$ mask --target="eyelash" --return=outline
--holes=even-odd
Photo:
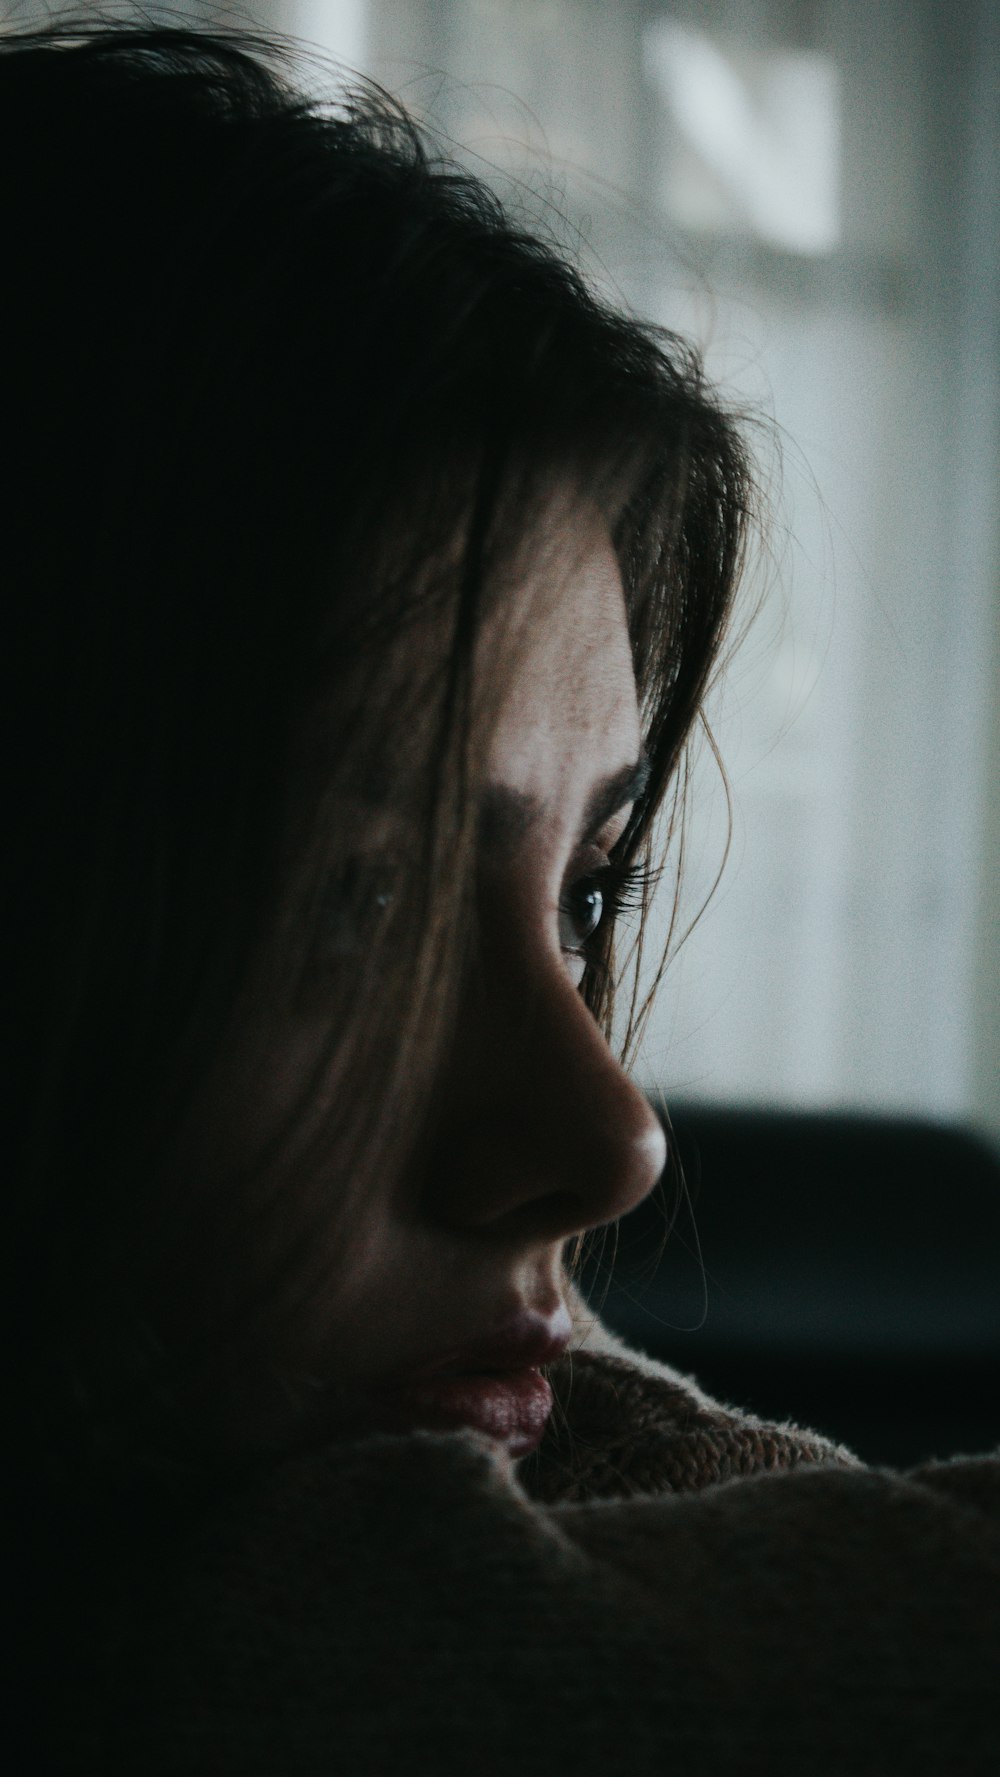
[[[657,872],[644,862],[629,866],[622,861],[611,859],[597,870],[589,872],[569,885],[560,901],[560,915],[572,915],[571,898],[583,892],[597,892],[601,897],[601,912],[597,924],[579,943],[561,946],[567,954],[581,957],[588,967],[599,967],[604,960],[604,949],[618,919],[624,911],[641,907],[650,888],[656,879]]]

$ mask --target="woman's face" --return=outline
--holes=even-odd
[[[324,1396],[324,1422],[343,1429],[476,1426],[521,1455],[539,1441],[552,1397],[538,1367],[558,1357],[570,1337],[562,1254],[568,1239],[631,1210],[655,1186],[665,1159],[664,1136],[644,1097],[618,1067],[580,994],[583,943],[601,908],[592,883],[625,827],[641,778],[639,715],[621,580],[609,538],[597,521],[581,540],[579,524],[567,539],[574,564],[559,598],[527,578],[516,593],[532,620],[491,736],[482,789],[478,917],[481,945],[475,983],[469,983],[435,1096],[431,1133],[407,1172],[369,1191],[341,1226],[301,1347],[274,1366],[287,1380],[271,1392],[250,1388],[233,1413],[241,1440],[271,1440],[296,1394],[296,1374]],[[309,1032],[293,1032],[271,1077],[273,1102],[255,1107],[258,1127],[282,1113],[312,1059]],[[486,628],[477,670],[489,672],[491,636]]]

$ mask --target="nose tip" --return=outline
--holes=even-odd
[[[661,1122],[641,1090],[625,1074],[616,1061],[608,1054],[607,1102],[602,1106],[594,1105],[584,1141],[575,1145],[577,1155],[576,1194],[587,1218],[580,1231],[616,1220],[637,1207],[653,1191],[665,1168],[668,1143]]]
[[[637,1207],[653,1190],[663,1174],[667,1157],[667,1140],[662,1123],[644,1095],[637,1087],[631,1086],[638,1101],[636,1122],[638,1127],[632,1138],[632,1159],[631,1174],[623,1183],[621,1207],[616,1209],[616,1216],[622,1215]]]

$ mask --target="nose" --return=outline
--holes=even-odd
[[[656,1185],[666,1161],[666,1141],[662,1126],[641,1090],[625,1074],[564,968],[557,960],[527,981],[511,976],[474,1000],[461,1020],[426,1188],[433,1217],[457,1229],[523,1242],[555,1242],[615,1220],[637,1206]]]

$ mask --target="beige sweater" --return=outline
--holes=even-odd
[[[518,1467],[476,1433],[367,1438],[290,1461],[180,1531],[162,1556],[136,1575],[133,1597],[102,1636],[98,1673],[79,1704],[80,1769],[148,1776],[239,1773],[241,1777],[424,1777],[429,1774],[709,1777],[748,1772],[894,1777],[1000,1774],[1000,1455],[929,1466],[909,1475],[869,1470],[828,1441],[723,1409],[667,1367],[629,1353],[580,1314],[579,1349],[554,1371],[558,1407],[543,1451]]]

